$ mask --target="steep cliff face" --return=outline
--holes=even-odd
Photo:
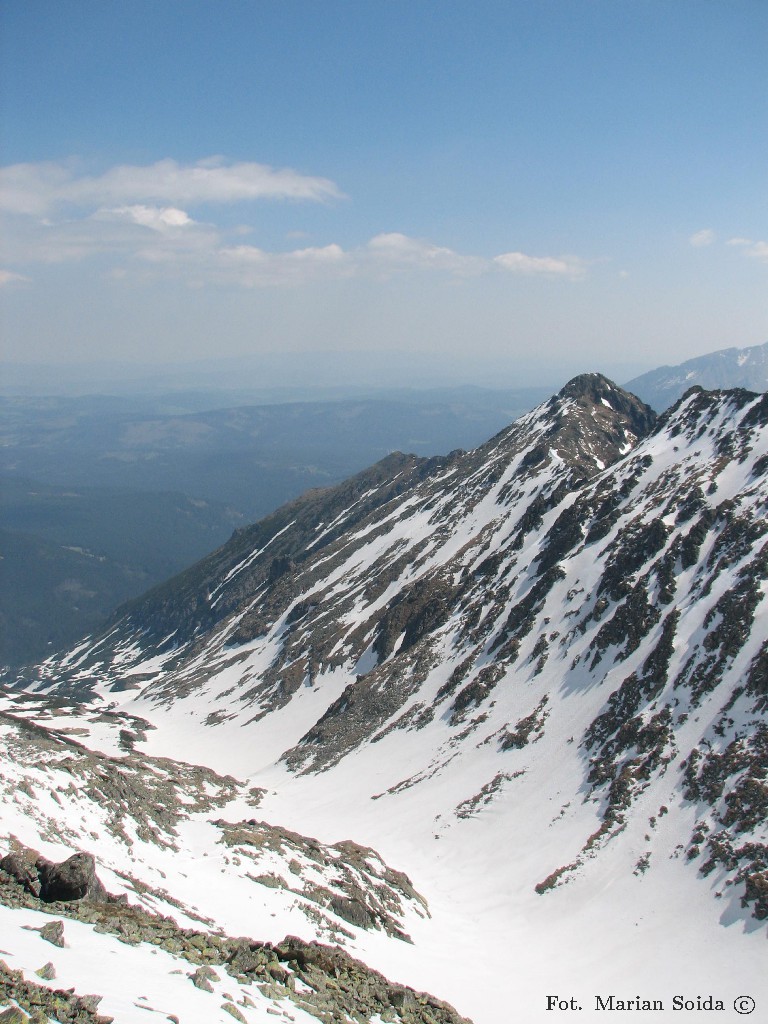
[[[106,633],[39,667],[32,685],[39,700],[82,699],[77,720],[85,745],[104,743],[103,713],[146,723],[132,732],[132,750],[200,762],[239,775],[264,791],[260,814],[298,833],[350,835],[406,869],[434,915],[413,927],[418,975],[447,924],[505,936],[535,975],[537,942],[569,950],[574,928],[590,938],[590,969],[600,981],[635,986],[633,942],[645,951],[641,977],[674,979],[664,957],[681,942],[694,954],[689,981],[704,984],[714,965],[736,948],[747,979],[768,914],[768,736],[764,719],[768,700],[768,398],[747,391],[691,391],[662,417],[598,374],[586,374],[476,450],[426,462],[397,454],[339,488],[308,495],[234,538],[222,550],[124,610]],[[434,966],[441,993],[481,1021],[508,1005],[502,953],[490,943],[476,987]]]

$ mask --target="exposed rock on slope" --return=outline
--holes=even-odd
[[[242,645],[258,639],[277,640],[274,660],[258,676],[245,670],[242,679],[254,681],[238,698],[254,708],[257,717],[281,704],[317,674],[346,664],[352,648],[385,661],[395,646],[406,650],[441,624],[467,588],[466,581],[454,582],[444,562],[467,540],[473,552],[498,557],[495,531],[503,529],[518,547],[529,532],[577,487],[624,454],[651,428],[655,417],[647,407],[596,373],[574,379],[562,392],[475,451],[427,461],[397,454],[337,488],[304,497],[233,538],[229,544],[181,576],[132,604],[104,637],[43,669],[44,680],[55,678],[60,692],[67,680],[81,693],[96,682],[119,687],[141,685],[148,677],[130,668],[155,655],[166,659],[157,696],[169,700],[204,686],[213,673],[241,658]],[[371,609],[368,620],[358,621],[363,608]],[[212,649],[219,653],[210,673]],[[230,707],[212,713],[226,717]]]
[[[405,919],[429,916],[426,904],[406,875],[387,866],[374,850],[346,841],[331,846],[262,821],[213,818],[214,812],[260,799],[231,778],[222,778],[207,769],[165,759],[144,759],[132,751],[115,758],[89,751],[78,742],[14,713],[4,712],[0,719],[0,790],[5,808],[4,823],[22,824],[28,835],[48,839],[65,835],[73,842],[98,843],[102,865],[137,902],[109,895],[96,874],[93,855],[81,851],[55,864],[13,837],[10,851],[0,859],[0,909],[25,910],[86,923],[97,935],[111,935],[132,946],[149,944],[175,957],[174,973],[198,969],[195,984],[204,991],[215,991],[204,971],[217,967],[235,989],[243,1021],[258,994],[271,1006],[285,1003],[305,1012],[311,1019],[349,1021],[380,1019],[405,1024],[459,1024],[463,1019],[449,1005],[425,993],[391,982],[342,950],[291,936],[279,943],[228,937],[200,908],[217,913],[215,893],[208,897],[196,887],[225,870],[234,901],[253,906],[260,921],[269,916],[258,912],[260,891],[267,906],[290,900],[295,921],[303,920],[307,934],[325,934],[336,942],[351,940],[355,929],[378,929],[395,939],[406,940]],[[63,1023],[97,1024],[113,1018],[96,1015],[94,998],[55,988],[56,969],[32,979],[0,963],[0,1005],[11,1000],[29,1012],[37,1008]],[[193,824],[199,879],[190,890],[200,907],[187,904],[162,886],[177,884],[190,870],[175,871],[169,852],[186,866],[192,853],[184,830]],[[61,919],[33,928],[60,948],[68,945]],[[46,716],[46,700],[23,701],[25,713]],[[13,949],[13,929],[4,922],[3,945]],[[162,869],[152,867],[153,853],[161,855]],[[179,926],[169,910],[193,924]],[[163,883],[150,884],[153,875]]]
[[[396,730],[424,729],[436,716],[446,717],[456,734],[450,745],[496,733],[501,753],[520,743],[524,723],[490,722],[513,678],[536,678],[554,661],[564,689],[587,677],[610,685],[605,705],[584,730],[585,785],[605,801],[600,831],[584,845],[588,850],[621,827],[633,799],[675,759],[685,760],[688,799],[701,792],[698,766],[713,738],[706,735],[687,738],[686,715],[708,697],[719,701],[719,739],[746,746],[744,759],[764,770],[760,731],[734,736],[758,712],[763,688],[754,625],[766,578],[765,402],[746,392],[693,392],[656,427],[649,409],[598,375],[584,375],[477,451],[428,464],[397,456],[347,485],[288,506],[165,590],[167,604],[159,608],[157,593],[127,611],[114,634],[68,665],[54,665],[45,672],[87,684],[94,661],[105,678],[121,686],[127,640],[137,643],[135,661],[165,649],[151,641],[176,623],[194,624],[190,641],[176,649],[171,665],[144,690],[145,697],[167,702],[211,686],[226,667],[241,666],[208,721],[262,719],[329,672],[350,672],[348,685],[283,757],[294,770],[315,771]],[[709,869],[718,864],[758,893],[765,855],[753,832],[760,817],[711,806],[704,814]],[[745,800],[737,771],[720,768],[729,805]],[[733,828],[750,843],[735,852]],[[752,894],[759,915],[764,901]],[[188,614],[193,593],[198,610]]]
[[[105,902],[108,897],[105,887],[96,874],[95,858],[89,853],[76,853],[58,865],[22,847],[13,850],[0,860],[0,869],[31,893],[46,903],[61,901],[66,902],[85,899],[97,902]]]

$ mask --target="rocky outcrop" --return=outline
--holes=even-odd
[[[41,887],[38,873],[35,868],[36,856],[31,859],[27,856],[33,852],[21,846],[6,855],[0,861],[0,872],[4,872],[7,876],[15,881],[34,896],[39,897],[41,892]]]
[[[390,981],[343,950],[290,936],[276,945],[244,937],[236,937],[179,927],[173,919],[121,901],[93,902],[85,899],[47,904],[16,877],[5,871],[0,874],[0,903],[10,907],[24,907],[91,924],[96,932],[108,933],[129,944],[149,943],[187,962],[191,983],[207,992],[224,972],[246,992],[252,984],[265,996],[290,1002],[321,1021],[352,1019],[364,1022],[376,1017],[398,1024],[472,1024],[446,1003],[430,995]],[[110,1024],[111,1018],[97,1015],[98,997],[48,989],[27,981],[0,960],[0,1005],[13,1001],[30,1013],[41,1011],[62,1024]]]
[[[96,867],[93,855],[86,853],[77,853],[58,865],[39,857],[36,866],[40,883],[40,897],[46,902],[61,901],[65,902],[84,899],[96,902],[104,902],[109,898],[105,888],[96,874]]]
[[[232,823],[220,819],[213,823],[223,832],[221,840],[239,860],[251,861],[257,869],[263,860],[268,865],[277,854],[287,866],[287,879],[261,867],[259,874],[247,873],[251,880],[266,887],[283,889],[296,895],[305,914],[333,935],[339,928],[323,911],[328,911],[348,924],[368,930],[382,930],[391,937],[410,942],[410,936],[404,931],[403,920],[407,910],[422,918],[429,916],[427,901],[414,888],[408,876],[387,866],[376,851],[347,840],[330,846],[282,827],[253,819]]]
[[[106,889],[96,874],[95,860],[92,854],[80,852],[57,864],[37,855],[29,849],[18,844],[16,849],[0,859],[0,870],[21,885],[31,894],[39,898],[45,903],[87,900],[94,902],[105,902],[109,898]]]
[[[0,798],[14,800],[21,793],[30,800],[35,799],[33,782],[41,771],[49,776],[53,770],[58,784],[55,789],[57,805],[85,799],[102,809],[104,826],[113,837],[130,847],[138,840],[151,842],[166,849],[176,849],[178,824],[193,813],[223,807],[242,787],[233,777],[220,775],[202,766],[185,764],[165,758],[150,758],[134,753],[116,757],[89,750],[70,736],[50,727],[27,720],[22,715],[0,712],[0,755],[24,767],[24,779],[19,785],[0,773]],[[60,885],[88,885],[89,864],[76,861],[63,874],[54,871],[51,881],[54,893]],[[40,868],[24,853],[13,871],[31,873],[30,884],[42,884],[41,870],[47,879],[51,868]]]

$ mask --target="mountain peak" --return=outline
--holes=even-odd
[[[595,372],[582,374],[574,378],[564,386],[553,401],[561,404],[568,400],[596,408],[601,411],[610,411],[611,417],[617,419],[636,439],[644,437],[655,427],[656,415],[650,407],[635,395],[625,390],[600,373]]]
[[[587,373],[575,377],[547,402],[519,421],[520,425],[529,424],[538,428],[540,433],[528,462],[538,453],[537,464],[542,462],[545,455],[554,451],[560,459],[567,463],[584,479],[617,460],[654,429],[657,417],[649,406],[599,373]],[[516,425],[508,429],[513,433]]]
[[[578,375],[570,380],[560,391],[558,397],[569,398],[587,397],[599,401],[603,394],[616,392],[621,390],[616,384],[599,372],[589,372]]]

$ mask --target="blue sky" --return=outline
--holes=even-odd
[[[21,360],[175,360],[282,350],[407,350],[484,363],[564,360],[593,370],[617,364],[675,362],[713,349],[768,341],[768,71],[768,5],[762,0],[504,0],[377,0],[215,0],[129,0],[125,2],[5,0],[1,10],[2,161],[0,270],[6,358]]]

